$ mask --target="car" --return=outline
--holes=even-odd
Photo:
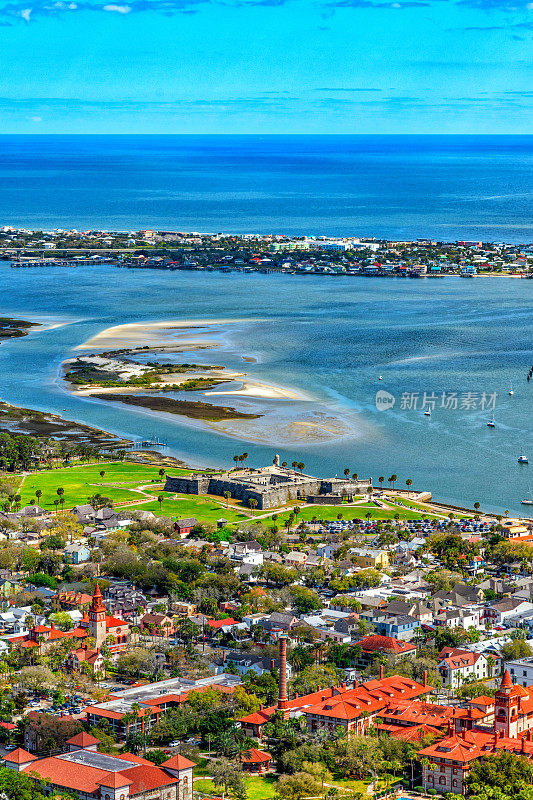
[[[16,749],[16,745],[12,744],[7,744],[3,747],[5,748],[6,752],[10,752]]]
[[[175,740],[169,743],[169,747],[179,747],[181,743],[180,740]]]

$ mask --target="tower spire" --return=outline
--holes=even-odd
[[[287,638],[285,634],[279,634],[279,683],[278,702],[277,707],[278,711],[282,711],[286,718],[288,715],[287,677],[286,679],[287,669],[286,652],[287,642]]]

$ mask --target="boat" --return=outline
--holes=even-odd
[[[527,498],[521,500],[521,504],[526,505],[533,505],[533,499]]]
[[[381,375],[379,377],[379,381],[382,381],[383,379]]]
[[[520,454],[520,455],[518,458],[518,463],[524,464],[528,464],[528,458],[522,454]]]
[[[426,416],[431,416],[431,410],[430,411],[429,409],[424,412],[425,417]]]
[[[512,387],[512,385],[508,393],[510,397],[514,395],[514,391]]]
[[[495,427],[495,425],[494,414],[491,419],[487,422],[487,426],[490,427]]]

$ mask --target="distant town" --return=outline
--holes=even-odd
[[[225,272],[270,272],[296,274],[311,274],[420,277],[506,275],[529,278],[533,277],[533,244],[490,243],[479,241],[440,242],[432,239],[418,239],[414,241],[394,241],[365,238],[313,236],[292,237],[274,234],[244,234],[238,235],[144,230],[133,232],[83,231],[32,231],[4,226],[0,231],[0,258],[11,260],[16,267],[56,265],[73,267],[81,264],[108,263],[131,268],[150,268],[172,270],[217,270]]]

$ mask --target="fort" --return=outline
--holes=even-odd
[[[227,491],[233,499],[239,500],[248,506],[254,500],[258,509],[266,509],[279,507],[291,501],[299,501],[319,503],[327,502],[333,504],[340,502],[343,496],[352,496],[365,493],[372,489],[372,480],[346,479],[339,478],[321,479],[301,473],[279,464],[279,456],[275,456],[273,465],[259,468],[243,468],[216,475],[194,474],[176,477],[167,474],[165,491],[199,495],[210,494],[224,497]]]

